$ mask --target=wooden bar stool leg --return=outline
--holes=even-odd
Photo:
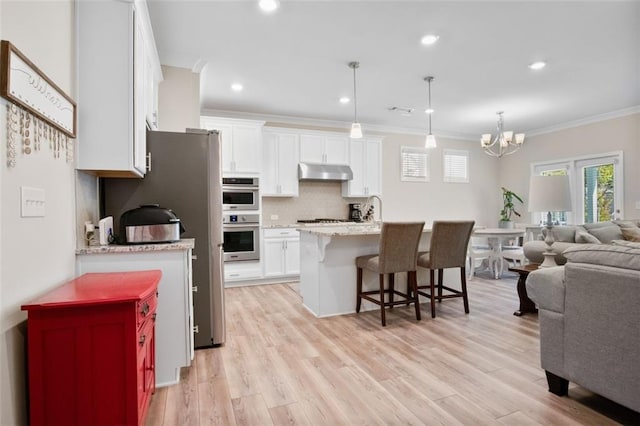
[[[411,293],[408,293],[414,295],[413,302],[415,306],[416,316],[416,320],[421,321],[421,316],[419,302],[419,296],[417,286],[417,271],[408,271],[408,287],[411,288]]]
[[[432,318],[435,318],[435,274],[433,269],[430,269],[430,294],[431,314]]]
[[[394,286],[394,282],[395,274],[394,273],[390,273],[388,274],[389,278],[389,294],[390,294],[389,298],[391,303],[393,303],[394,299],[394,293],[395,289]],[[392,309],[394,304],[390,304],[390,309]]]
[[[438,272],[438,302],[440,302],[442,301],[443,291],[443,287],[442,289],[443,283],[443,269],[439,269]]]
[[[465,269],[463,266],[461,269],[461,280],[462,290],[463,300],[465,312],[467,315],[469,312],[469,307],[467,290],[466,281],[466,274]]]
[[[379,274],[380,296],[381,319],[382,326],[386,326],[385,308],[384,299],[384,274]]]
[[[357,268],[357,298],[356,309],[356,313],[359,313],[361,308],[362,296],[362,287],[363,273],[363,269],[361,268]]]

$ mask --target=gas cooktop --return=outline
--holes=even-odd
[[[315,218],[317,219],[301,220],[297,220],[297,223],[306,224],[313,224],[332,223],[347,223],[352,221],[345,219],[322,218]]]

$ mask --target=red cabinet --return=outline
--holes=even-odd
[[[157,303],[157,288],[161,275],[159,270],[115,273],[93,273],[85,274],[57,288],[21,308],[28,311],[28,359],[30,423],[34,425],[53,424],[76,425],[129,425],[142,424],[155,386],[155,314]]]

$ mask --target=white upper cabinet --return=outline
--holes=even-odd
[[[262,168],[261,183],[261,196],[298,196],[298,181],[297,170],[299,155],[299,138],[297,134],[273,129],[266,129],[263,133]]]
[[[145,1],[128,2],[109,0],[76,2],[78,61],[78,150],[77,169],[90,171],[100,176],[142,177],[146,170],[146,130],[149,113],[148,108],[154,109],[149,100],[154,96],[161,77],[161,72]]]
[[[243,120],[201,116],[201,126],[206,129],[211,130],[219,130],[222,142],[222,164],[223,174],[230,175],[234,175],[259,176],[261,169],[262,128],[265,122],[261,121]]]
[[[349,139],[347,136],[335,135],[329,135],[322,132],[306,133],[300,133],[300,162],[310,163],[337,164],[343,165],[348,164],[349,160],[348,143]]]
[[[381,139],[377,138],[363,138],[349,140],[349,148],[350,166],[353,172],[353,178],[351,181],[343,182],[342,193],[343,197],[366,197],[374,195],[381,195]]]

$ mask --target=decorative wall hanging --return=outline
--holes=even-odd
[[[64,150],[67,163],[73,161],[73,146],[72,139],[76,137],[77,114],[75,101],[65,93],[22,53],[8,41],[2,40],[0,44],[0,95],[11,102],[7,106],[7,164],[10,168],[15,166],[17,151],[16,144],[19,140],[22,145],[21,150],[26,156],[40,149],[42,142],[48,143],[55,158],[60,158],[60,153]]]

